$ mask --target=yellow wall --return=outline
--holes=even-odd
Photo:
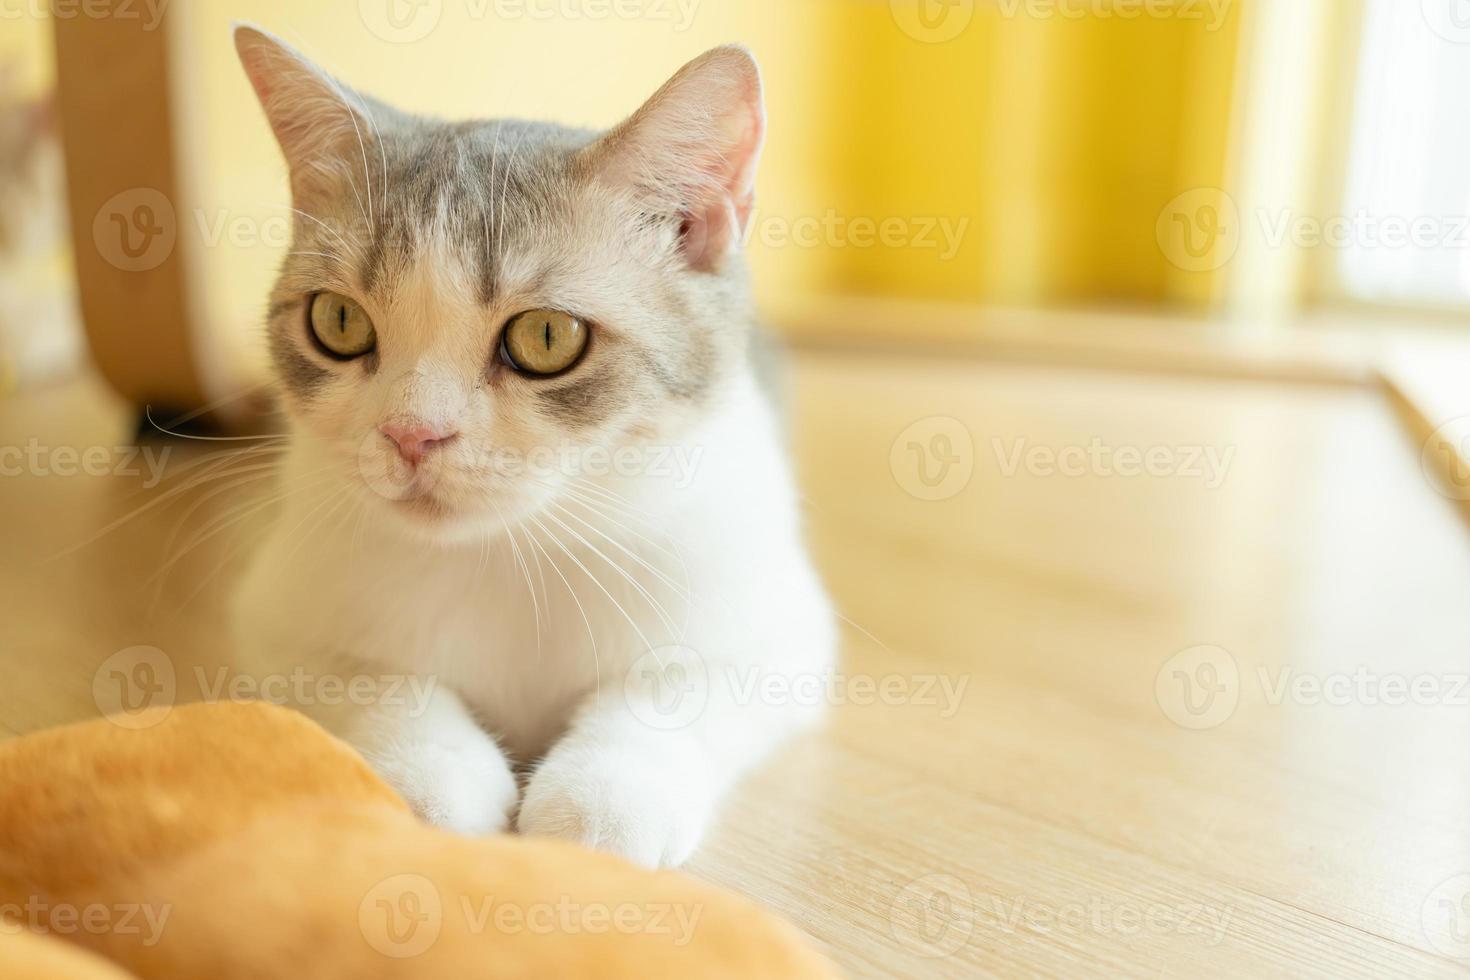
[[[405,108],[456,116],[512,114],[600,126],[624,116],[684,61],[714,44],[740,39],[754,47],[766,73],[771,123],[751,250],[761,301],[769,307],[831,294],[870,294],[1010,305],[1209,304],[1220,289],[1217,274],[1184,272],[1169,263],[1154,233],[1161,207],[1182,191],[1227,182],[1240,0],[1218,26],[1186,16],[1033,16],[1025,11],[1105,6],[1109,1],[954,0],[973,16],[955,38],[933,42],[904,29],[908,0],[694,0],[687,30],[667,18],[496,18],[494,1],[443,0],[436,29],[421,39],[398,44],[378,36],[358,13],[375,1],[191,0],[171,10],[186,108],[185,157],[190,180],[195,240],[225,217],[241,229],[281,227],[286,194],[282,164],[229,46],[230,21],[248,19],[279,32],[352,83]],[[254,324],[281,248],[224,242],[198,249],[210,311],[226,323]],[[898,220],[903,232],[893,244],[860,239],[850,222]],[[931,219],[963,233],[952,256],[936,229],[933,247],[914,241]],[[782,233],[800,222],[825,224],[815,244],[792,244]]]
[[[1187,188],[1219,185],[1226,180],[1238,24],[1234,12],[1214,31],[1203,19],[1005,16],[1006,4],[980,3],[966,31],[946,43],[921,43],[894,31],[887,4],[849,4],[840,12],[854,64],[866,66],[843,109],[855,138],[842,148],[841,188],[850,208],[901,214],[963,214],[974,222],[952,262],[929,249],[856,251],[841,263],[840,289],[1008,304],[1207,301],[1215,288],[1211,277],[1184,273],[1169,263],[1156,241],[1156,219],[1167,202]]]
[[[38,93],[49,87],[54,68],[54,59],[48,22],[44,17],[32,16],[27,8],[18,6],[16,15],[0,18],[0,72],[9,72],[8,84],[15,86],[16,92],[25,98]]]

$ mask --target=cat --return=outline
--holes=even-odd
[[[766,125],[760,72],[745,48],[717,47],[685,66],[625,122],[604,133],[511,119],[454,123],[405,114],[346,88],[275,37],[244,25],[235,30],[237,51],[286,159],[295,213],[294,240],[269,300],[266,334],[288,424],[280,515],[240,580],[232,609],[241,661],[259,676],[305,672],[323,681],[294,700],[352,746],[428,821],[464,834],[548,834],[609,851],[646,866],[678,866],[692,854],[735,779],[823,713],[815,691],[836,657],[835,616],[802,542],[798,500],[777,414],[753,367],[758,336],[741,244]],[[362,684],[356,698],[326,680]]]

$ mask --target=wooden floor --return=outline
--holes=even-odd
[[[814,549],[851,627],[831,724],[756,775],[737,796],[691,871],[746,893],[793,919],[854,976],[1438,976],[1470,973],[1470,539],[1458,511],[1424,479],[1419,452],[1378,394],[1364,390],[828,353],[798,361],[797,436]],[[139,477],[0,477],[0,725],[15,734],[96,713],[91,679],[107,656],[134,643],[163,647],[180,664],[220,662],[219,593],[249,535],[218,534],[155,580],[186,502],[156,508],[80,551],[56,556],[146,500]],[[89,385],[71,385],[0,403],[0,445],[126,445],[129,418]],[[1074,475],[1049,470],[1046,450],[1080,453],[1154,448],[1155,475],[1125,476],[1090,460]],[[242,500],[227,494],[198,503],[191,529]],[[1229,463],[1213,474],[1195,452]]]

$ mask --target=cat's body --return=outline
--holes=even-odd
[[[752,368],[753,323],[738,242],[763,124],[753,63],[738,49],[719,49],[687,68],[630,121],[607,136],[529,123],[450,124],[409,118],[347,94],[275,41],[245,28],[236,41],[292,167],[298,235],[271,302],[270,341],[293,434],[283,462],[282,512],[240,589],[235,616],[244,666],[255,676],[307,674],[301,706],[351,742],[428,819],[468,833],[518,828],[580,840],[652,865],[683,862],[734,779],[820,712],[809,693],[834,656],[833,616],[801,543],[797,500],[774,412]],[[511,324],[525,311],[546,311],[545,354],[566,310],[588,331],[575,357],[553,371],[529,372],[506,350]],[[317,306],[325,295],[344,338],[350,316],[366,342],[344,358],[322,348]]]

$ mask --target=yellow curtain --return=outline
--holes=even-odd
[[[1012,305],[1065,305],[1102,302],[1204,306],[1219,290],[1218,273],[1188,271],[1171,262],[1155,233],[1162,209],[1182,192],[1227,184],[1239,29],[1238,3],[1218,9],[1202,3],[1151,4],[1153,15],[1123,16],[1142,3],[1057,0],[1053,3],[954,0],[951,16],[971,18],[954,38],[926,41],[894,28],[906,5],[916,17],[928,6],[931,24],[943,0],[896,0],[890,3],[829,4],[847,74],[832,138],[842,144],[835,190],[844,209],[857,214],[966,217],[971,221],[955,253],[912,247],[848,248],[832,267],[829,289]]]

